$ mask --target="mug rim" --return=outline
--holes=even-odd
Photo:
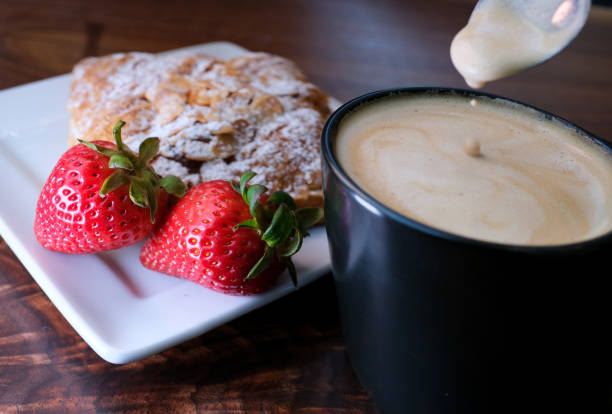
[[[386,206],[367,193],[348,176],[335,158],[332,146],[340,123],[346,116],[363,105],[367,104],[396,95],[427,94],[443,94],[459,96],[469,99],[483,97],[505,101],[540,113],[548,120],[555,120],[567,127],[579,133],[582,137],[591,141],[607,152],[612,156],[612,146],[602,139],[571,122],[563,118],[534,106],[512,99],[486,92],[467,89],[447,87],[399,87],[373,91],[359,96],[348,101],[336,109],[327,120],[322,130],[321,139],[322,158],[336,177],[341,181],[342,185],[368,205],[369,209],[373,209],[378,213],[396,222],[438,239],[442,239],[452,242],[502,250],[528,253],[561,254],[586,250],[602,244],[612,241],[612,230],[590,239],[570,243],[549,245],[528,245],[514,244],[471,238],[437,228],[410,218]]]

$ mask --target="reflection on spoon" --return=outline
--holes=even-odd
[[[487,82],[508,76],[543,62],[559,52],[576,36],[585,23],[590,7],[590,0],[479,0],[467,24],[454,38],[451,45],[451,58],[456,68],[465,79],[467,84],[474,88],[480,88]]]

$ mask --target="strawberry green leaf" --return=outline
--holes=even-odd
[[[247,275],[244,280],[252,279],[256,277],[269,266],[273,259],[274,255],[274,250],[266,246],[263,256],[259,259],[257,263],[252,267]]]
[[[303,208],[295,211],[295,215],[297,219],[299,227],[304,230],[318,223],[323,217],[323,210],[320,208]]]
[[[274,247],[284,242],[290,236],[295,224],[295,220],[288,207],[283,202],[277,209],[273,217],[270,225],[262,236],[262,240],[270,247]]]
[[[256,217],[256,207],[259,203],[258,201],[262,194],[263,194],[268,190],[264,185],[256,184],[249,187],[246,191],[246,201],[249,206],[252,215]]]
[[[123,170],[117,170],[112,174],[104,181],[102,186],[100,190],[100,195],[104,196],[110,192],[128,183],[129,181]]]
[[[138,206],[145,208],[148,207],[147,192],[141,180],[137,179],[137,177],[130,177],[130,182],[129,195],[132,202]]]
[[[229,181],[233,189],[240,194],[241,194],[240,187],[237,183],[233,181]]]
[[[146,168],[140,170],[140,178],[150,182],[155,186],[159,186],[159,178],[160,178],[153,170]]]
[[[151,223],[155,223],[155,216],[157,211],[158,205],[157,193],[155,189],[150,181],[145,181],[144,186],[146,193],[147,200],[147,204],[149,207]]]
[[[279,256],[284,257],[288,257],[292,256],[297,253],[300,249],[302,245],[303,241],[303,236],[302,232],[298,229],[296,229],[295,234],[284,243],[279,251]]]
[[[143,164],[145,164],[149,161],[158,153],[159,149],[159,138],[153,137],[149,137],[140,144],[139,149],[138,157]]]
[[[252,216],[258,224],[258,227],[261,229],[266,227],[266,223],[270,222],[269,221],[267,217],[266,210],[262,204],[258,202],[257,201],[251,210],[251,214]]]
[[[296,205],[293,199],[290,195],[283,191],[277,191],[271,195],[268,200],[267,204],[273,203],[277,205],[281,205],[279,204],[284,203],[290,208],[288,209],[294,210],[296,209]]]
[[[284,259],[284,263],[285,263],[289,271],[290,277],[295,288],[296,287],[298,286],[297,276],[297,273],[294,265],[292,261],[289,257],[288,257]]]
[[[82,140],[78,140],[78,142],[97,152],[98,152],[108,157],[110,157],[115,154],[116,154],[120,153],[114,149],[105,147],[94,143]]]
[[[249,228],[255,230],[259,232],[260,230],[259,226],[256,220],[254,219],[248,219],[234,226],[234,231],[235,231],[240,228]]]
[[[262,194],[263,194],[267,191],[266,187],[260,184],[254,184],[249,187],[246,191],[247,202],[249,206],[253,204],[257,201],[258,201]]]
[[[133,170],[134,166],[128,157],[120,153],[116,153],[111,156],[108,164],[109,168],[119,168],[129,170]]]
[[[160,180],[159,186],[165,190],[169,193],[174,195],[177,197],[181,197],[185,194],[186,190],[186,185],[177,177],[173,175],[167,175]]]
[[[245,201],[248,205],[249,203],[246,197],[246,191],[248,182],[256,175],[256,173],[251,171],[252,172],[247,172],[243,174],[240,178],[240,193],[243,197]]]

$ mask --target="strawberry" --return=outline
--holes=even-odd
[[[307,236],[306,228],[317,223],[322,217],[322,210],[318,208],[297,209],[294,201],[286,192],[278,191],[267,197],[267,187],[258,184],[247,186],[248,181],[256,174],[251,172],[243,175],[239,184],[221,180],[210,181],[191,188],[170,211],[165,220],[144,244],[140,254],[140,259],[144,266],[150,269],[189,280],[216,291],[236,295],[248,295],[262,292],[273,284],[286,266],[289,270],[293,283],[297,283],[295,268],[290,257],[301,248],[303,237]]]
[[[160,177],[149,167],[149,161],[158,152],[159,138],[147,138],[140,146],[138,156],[122,143],[121,129],[125,122],[120,121],[114,126],[115,145],[105,141],[83,142],[69,149],[61,156],[47,180],[38,199],[34,227],[35,236],[44,247],[56,251],[68,253],[92,253],[115,249],[136,243],[151,233],[155,219],[160,217],[166,204],[167,192],[180,196],[185,192],[185,185],[175,176]]]

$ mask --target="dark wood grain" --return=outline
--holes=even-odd
[[[98,357],[76,334],[37,286],[3,242],[0,246],[0,301],[3,310],[0,314],[0,413],[132,412],[173,413],[375,413],[372,403],[354,378],[345,355],[337,318],[333,283],[329,275],[298,292],[202,336],[144,360],[120,366],[107,363]]]
[[[330,275],[292,295],[204,335],[145,360],[121,366],[106,363],[90,350],[44,295],[4,242],[0,242],[0,413],[128,412],[133,413],[376,413],[376,409],[354,376],[345,354]],[[75,1],[4,1],[0,5],[0,89],[68,72],[81,57],[133,50],[154,52],[223,39],[251,49],[280,54],[296,61],[315,83],[342,101],[369,91],[388,87],[435,85],[465,87],[453,68],[447,51],[451,38],[466,21],[474,2],[465,0],[413,1],[374,1],[363,0],[179,2],[121,1],[87,2]],[[556,113],[611,141],[612,135],[612,9],[595,7],[583,32],[561,55],[530,71],[489,85],[486,90],[514,98]]]

